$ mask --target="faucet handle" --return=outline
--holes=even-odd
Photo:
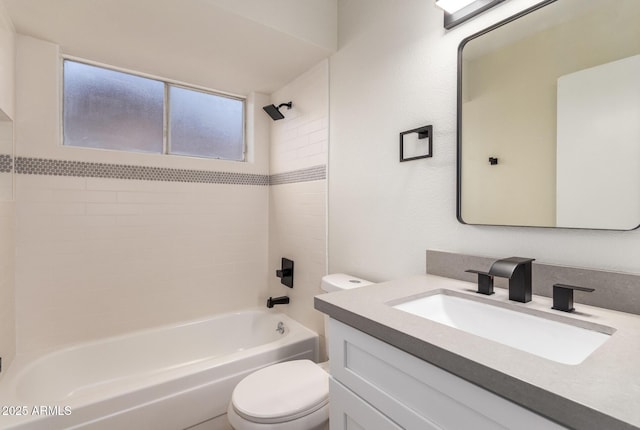
[[[477,282],[478,287],[476,292],[480,294],[489,295],[494,294],[494,280],[493,275],[486,272],[471,269],[464,271],[468,273],[473,273],[478,275]]]
[[[553,284],[553,304],[552,309],[567,312],[572,312],[575,310],[573,306],[573,294],[574,290],[582,291],[587,292],[592,292],[596,289],[591,288],[561,284]]]

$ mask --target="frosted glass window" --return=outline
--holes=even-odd
[[[170,154],[244,161],[244,100],[226,96],[173,85],[162,80],[144,77],[69,60],[64,60],[63,125],[64,145],[105,149]]]
[[[169,143],[169,152],[173,154],[233,160],[244,160],[244,102],[241,100],[169,85]]]
[[[156,153],[162,153],[164,146],[163,124],[164,120],[164,82],[76,62],[64,60],[64,98],[63,117],[64,145],[108,149]]]

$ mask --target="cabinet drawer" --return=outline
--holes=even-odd
[[[419,420],[425,420],[435,428],[455,430],[469,428],[484,430],[512,429],[559,430],[565,428],[551,421],[407,353],[351,327],[332,319],[329,326],[330,370],[333,377],[404,428],[411,429],[421,429]]]
[[[379,412],[369,404],[332,378],[330,380],[330,394],[331,398],[330,409],[330,426],[331,430],[401,430],[403,429]]]

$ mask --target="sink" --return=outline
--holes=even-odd
[[[502,307],[498,304],[489,304],[476,298],[446,290],[441,290],[438,293],[392,305],[393,308],[442,324],[560,363],[572,365],[580,364],[592,353],[609,339],[615,329],[593,324],[594,329],[584,328],[568,322],[563,322]]]

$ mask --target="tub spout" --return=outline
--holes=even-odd
[[[268,308],[272,308],[276,305],[285,304],[289,304],[290,300],[288,296],[279,296],[281,297],[272,298],[274,297],[269,297],[267,301],[267,306]]]

